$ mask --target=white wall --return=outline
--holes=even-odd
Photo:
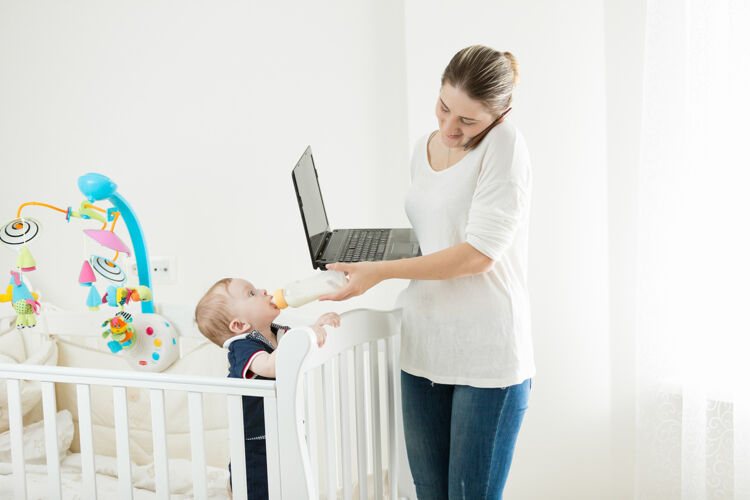
[[[606,106],[628,106],[616,96],[630,95],[628,85],[616,83],[626,70],[604,60],[606,55],[627,53],[606,28],[633,37],[619,22],[615,0],[441,3],[391,0],[387,2],[272,2],[152,2],[0,3],[0,170],[4,189],[0,204],[1,221],[14,217],[18,204],[32,199],[64,206],[81,203],[74,179],[90,170],[111,175],[142,221],[150,254],[177,256],[178,283],[154,287],[158,302],[194,302],[211,283],[224,275],[245,276],[270,289],[311,273],[289,173],[307,144],[312,144],[333,226],[407,225],[401,202],[408,186],[408,161],[415,138],[435,128],[434,107],[442,69],[456,50],[476,42],[514,52],[520,62],[521,84],[515,95],[512,117],[528,140],[535,176],[530,248],[530,281],[538,372],[507,490],[510,499],[609,499],[630,478],[613,472],[618,461],[629,454],[628,445],[612,427],[624,421],[611,411],[631,411],[626,400],[630,383],[627,360],[617,361],[618,338],[610,342],[610,316],[608,244],[618,245],[626,235],[608,235],[608,197],[618,196],[606,165],[627,166],[627,142],[607,131]],[[67,224],[53,212],[34,208],[25,213],[43,220],[46,236],[31,248],[40,269],[30,275],[51,300],[67,307],[83,307],[84,291],[75,284],[83,253],[80,219]],[[381,284],[365,296],[343,304],[314,304],[308,313],[359,307],[389,308],[403,282]],[[0,251],[0,269],[13,265],[11,252]]]
[[[164,302],[196,301],[209,285],[223,276],[245,276],[261,287],[273,288],[313,273],[290,177],[291,168],[309,143],[313,148],[332,225],[408,225],[400,203],[379,203],[379,195],[390,192],[399,201],[408,184],[408,143],[404,89],[403,18],[401,3],[301,2],[77,2],[73,3],[46,2],[0,3],[0,161],[5,189],[0,204],[3,221],[11,219],[20,203],[32,199],[63,206],[78,205],[82,198],[76,187],[76,177],[91,170],[111,176],[135,210],[144,228],[149,254],[176,256],[179,275],[177,284],[155,286],[155,299]],[[31,276],[53,301],[67,307],[81,307],[86,294],[75,284],[83,255],[80,228],[91,226],[77,219],[66,225],[58,213],[33,207],[23,214],[41,219],[46,229],[44,240],[30,247],[40,266]],[[364,302],[369,305],[392,306],[392,292],[404,283],[390,283]],[[0,265],[14,263],[9,251],[0,252]],[[347,309],[353,304],[335,304],[325,308]]]

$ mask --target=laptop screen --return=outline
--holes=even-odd
[[[319,252],[326,234],[330,229],[318,181],[317,173],[314,164],[310,147],[308,147],[293,170],[292,175],[309,246],[311,256],[314,261]]]

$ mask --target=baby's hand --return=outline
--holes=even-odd
[[[322,327],[325,325],[336,327],[340,326],[340,317],[338,314],[331,312],[332,313],[327,313],[318,318],[314,324],[310,326],[316,334],[318,346],[320,347],[324,344],[327,334],[326,330]]]
[[[312,330],[315,332],[317,340],[318,347],[320,347],[324,344],[327,334],[327,333],[324,328],[320,325],[314,324],[315,325],[311,325]]]
[[[338,314],[333,312],[328,313],[324,314],[316,320],[315,325],[320,326],[327,325],[336,327],[340,326],[340,322],[341,318]]]

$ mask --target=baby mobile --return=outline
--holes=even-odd
[[[133,366],[150,371],[162,371],[178,357],[175,331],[168,322],[153,311],[150,270],[145,242],[139,222],[129,205],[117,191],[117,186],[108,177],[90,172],[77,180],[79,188],[86,198],[75,211],[71,205],[66,210],[45,203],[31,202],[21,204],[14,219],[0,227],[0,243],[18,253],[14,269],[10,271],[11,278],[6,293],[0,295],[0,302],[10,302],[17,315],[16,326],[20,328],[34,327],[41,307],[36,293],[31,292],[24,282],[23,274],[36,270],[36,263],[29,249],[31,243],[36,244],[43,226],[37,219],[22,215],[23,208],[30,206],[41,206],[63,213],[67,223],[73,218],[96,221],[104,225],[97,229],[83,229],[84,235],[115,253],[112,258],[91,254],[83,260],[78,279],[79,284],[88,290],[85,301],[88,310],[97,311],[103,305],[119,308],[115,315],[106,319],[101,325],[105,329],[102,334],[110,351],[115,354],[124,353]],[[120,217],[125,223],[134,248],[139,285],[129,287],[126,274],[117,261],[122,252],[130,257],[133,253],[113,230]],[[140,302],[142,314],[136,315],[125,311],[125,306],[132,302]],[[113,206],[106,209],[94,205],[95,201],[107,199]],[[106,283],[103,296],[96,287],[97,278]]]

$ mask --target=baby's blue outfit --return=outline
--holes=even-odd
[[[268,498],[268,484],[263,397],[242,396],[243,409],[246,469],[248,500],[264,500]],[[251,332],[231,338],[223,345],[228,348],[229,372],[228,377],[233,378],[264,380],[273,380],[253,373],[249,367],[254,356],[263,352],[272,353],[275,349],[258,330],[252,330]],[[272,324],[271,329],[276,336],[279,331],[288,331],[288,327]],[[231,462],[229,468],[231,475]]]

